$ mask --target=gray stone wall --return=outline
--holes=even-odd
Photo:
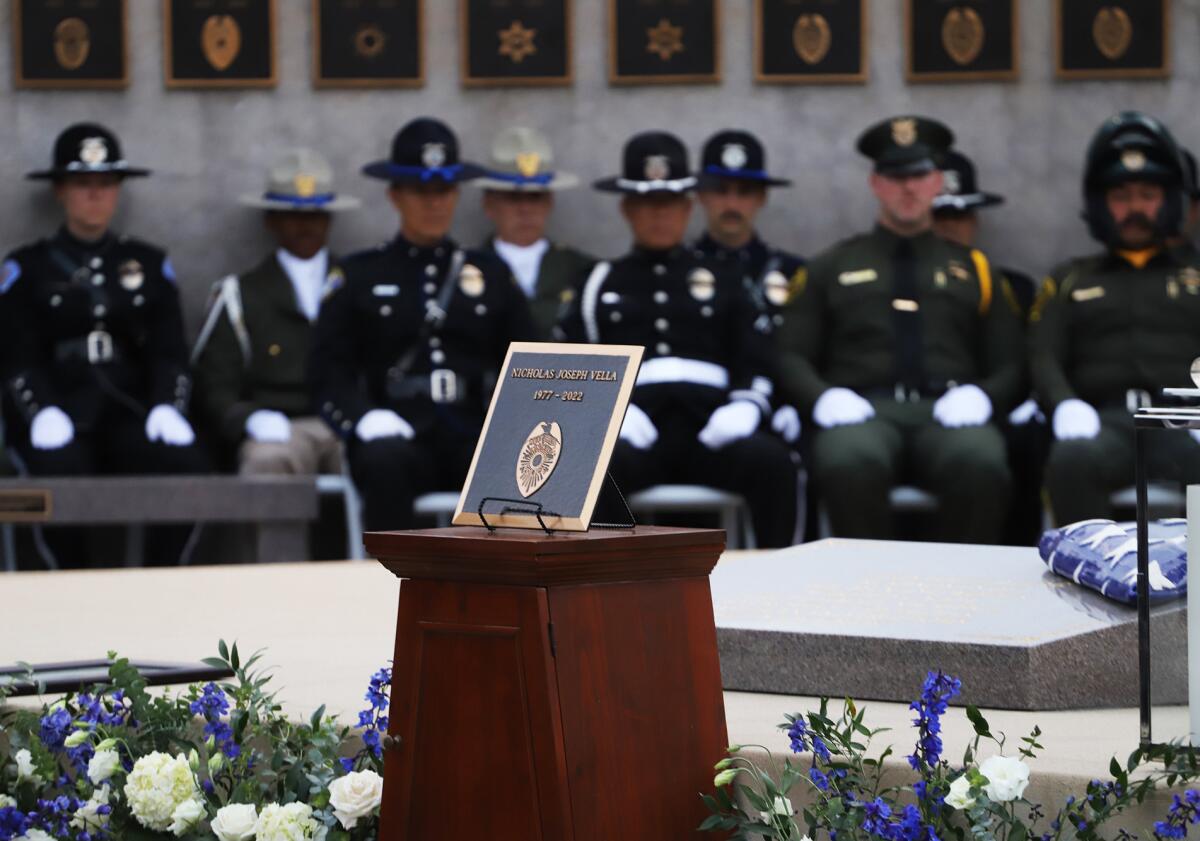
[[[1102,119],[1120,108],[1140,108],[1166,119],[1183,142],[1200,146],[1200,111],[1195,84],[1200,74],[1200,0],[1172,0],[1174,74],[1168,81],[1058,82],[1053,77],[1051,0],[1022,0],[1020,81],[909,86],[903,79],[901,0],[870,0],[870,83],[859,86],[758,86],[751,79],[752,0],[722,0],[724,80],[718,85],[613,88],[606,83],[606,0],[574,0],[575,84],[565,89],[463,90],[458,75],[457,0],[425,0],[426,87],[414,91],[315,91],[311,84],[310,0],[278,0],[278,87],[267,92],[167,91],[163,85],[160,1],[128,0],[131,70],[129,89],[116,92],[12,91],[11,0],[0,0],[0,65],[7,77],[0,101],[0,176],[8,188],[0,228],[0,245],[6,249],[42,234],[56,224],[55,207],[46,187],[22,179],[24,172],[47,163],[53,138],[68,122],[95,118],[118,131],[132,161],[155,168],[156,176],[127,186],[119,227],[169,248],[181,276],[192,330],[211,281],[251,264],[268,244],[255,212],[236,207],[238,194],[259,189],[265,164],[281,145],[306,144],[323,151],[333,162],[343,191],[363,197],[364,208],[338,220],[334,245],[343,252],[377,242],[393,233],[397,223],[380,183],[358,176],[358,166],[385,154],[393,131],[410,117],[434,113],[455,126],[468,157],[483,159],[494,131],[515,121],[537,125],[550,135],[564,167],[591,179],[616,171],[622,141],[633,131],[655,127],[675,130],[695,149],[712,130],[736,126],[757,131],[767,143],[771,169],[794,178],[795,188],[774,192],[762,229],[772,241],[807,254],[870,224],[874,208],[865,184],[867,165],[851,148],[856,135],[867,123],[904,110],[925,113],[947,121],[958,133],[961,147],[978,161],[982,186],[1008,195],[1009,204],[986,212],[984,244],[998,260],[1037,274],[1064,257],[1092,248],[1078,217],[1080,160],[1090,134]],[[612,197],[582,189],[561,196],[552,233],[600,255],[616,255],[627,244]],[[455,233],[469,243],[486,233],[476,192],[466,188]]]

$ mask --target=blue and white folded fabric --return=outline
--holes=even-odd
[[[1118,602],[1137,604],[1137,536],[1136,522],[1117,523],[1111,520],[1096,519],[1083,521],[1044,532],[1038,546],[1041,557],[1052,571]],[[1149,558],[1148,577],[1151,603],[1160,602],[1185,596],[1187,586],[1187,522],[1183,519],[1162,519],[1149,523]]]

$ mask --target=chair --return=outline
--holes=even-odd
[[[706,486],[664,484],[650,487],[631,495],[628,500],[630,509],[636,513],[655,514],[662,511],[685,512],[707,512],[719,514],[721,528],[725,529],[728,549],[756,549],[757,545],[752,523],[745,500],[740,495]]]
[[[1147,487],[1147,500],[1149,511],[1155,511],[1177,513],[1183,511],[1186,506],[1186,496],[1176,486],[1150,482]],[[1110,503],[1114,509],[1136,509],[1137,499],[1136,486],[1129,486],[1113,493],[1110,498]]]
[[[419,496],[414,502],[414,514],[434,517],[438,527],[449,527],[451,519],[457,507],[459,496],[458,492],[445,491],[441,492],[432,492]]]
[[[363,526],[361,498],[350,476],[347,460],[343,457],[342,461],[343,467],[341,474],[321,474],[316,477],[317,492],[322,495],[338,495],[342,497],[345,514],[345,524],[347,535],[347,558],[353,560],[364,560],[366,556],[362,541]]]
[[[936,496],[915,486],[906,486],[902,485],[893,487],[889,494],[889,502],[891,511],[901,513],[926,513],[935,512],[939,506]],[[818,538],[832,537],[832,530],[827,511],[822,503],[818,509]]]

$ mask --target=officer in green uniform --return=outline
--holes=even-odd
[[[1167,128],[1155,119],[1136,112],[1122,112],[1103,123],[1089,147],[1084,178],[1085,216],[1091,235],[1106,246],[1101,254],[1067,261],[1045,280],[1032,313],[1031,368],[1036,391],[1053,426],[1054,438],[1046,471],[1046,486],[1055,520],[1060,523],[1112,516],[1111,493],[1134,482],[1134,442],[1132,413],[1141,406],[1166,402],[1159,395],[1163,387],[1186,384],[1190,362],[1200,354],[1200,255],[1192,248],[1165,244],[1179,233],[1185,216],[1186,186],[1180,151]],[[1200,445],[1187,434],[1154,435],[1148,443],[1150,475],[1190,482],[1200,478]]]
[[[836,535],[882,538],[892,536],[888,493],[895,484],[915,483],[939,498],[939,537],[951,541],[995,542],[1005,519],[1010,480],[1003,438],[992,419],[1008,411],[1022,394],[1020,323],[983,253],[939,239],[932,231],[932,204],[944,181],[935,161],[952,144],[953,134],[941,122],[906,115],[881,122],[860,136],[857,149],[875,163],[870,182],[881,209],[875,229],[837,244],[811,261],[807,279],[796,291],[778,333],[782,353],[780,377],[786,396],[811,414],[816,426],[812,470]]]
[[[493,235],[479,249],[497,255],[507,263],[519,285],[529,299],[532,316],[541,335],[550,337],[561,310],[572,300],[576,288],[583,283],[595,262],[594,258],[571,247],[550,241],[546,236],[546,226],[554,207],[555,193],[579,185],[577,175],[555,169],[552,150],[547,139],[535,129],[518,126],[501,131],[493,143],[491,166],[485,175],[471,183],[484,189],[483,208],[494,227]]]

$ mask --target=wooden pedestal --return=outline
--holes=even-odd
[[[400,593],[380,841],[678,841],[705,837],[695,830],[707,814],[699,793],[712,791],[713,764],[723,757],[727,742],[720,671],[708,576],[725,545],[722,531],[640,527],[634,532],[600,531],[578,534],[502,531],[490,535],[481,527],[366,534],[365,549],[404,581]]]

